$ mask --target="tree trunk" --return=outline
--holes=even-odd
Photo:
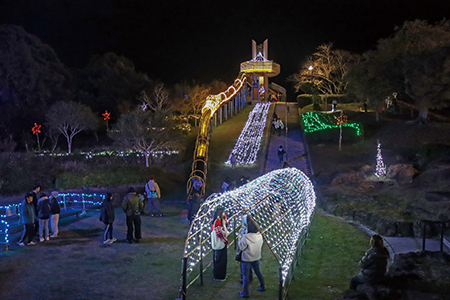
[[[146,167],[149,167],[149,154],[147,151],[145,152],[144,153],[146,165]]]
[[[426,108],[419,110],[419,114],[417,118],[415,120],[406,122],[408,124],[413,124],[411,125],[420,124],[426,124],[428,120],[428,109]]]
[[[67,138],[68,148],[68,154],[71,154],[72,138],[70,137]]]
[[[426,109],[420,109],[419,111],[418,122],[419,124],[423,124],[427,123],[428,117],[428,109],[424,108]]]

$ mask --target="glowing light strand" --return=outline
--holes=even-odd
[[[311,133],[322,130],[338,128],[341,126],[343,127],[347,127],[355,129],[356,136],[361,136],[361,126],[359,123],[351,122],[347,123],[337,124],[335,120],[331,119],[330,114],[326,114],[314,112],[307,112],[302,114],[302,118],[304,126],[304,131],[307,133]]]
[[[383,158],[381,152],[381,145],[378,141],[377,148],[377,154],[376,161],[377,159],[376,170],[375,175],[379,178],[386,175],[386,166],[384,165]]]
[[[261,144],[262,138],[266,124],[270,103],[257,103],[250,113],[242,131],[236,143],[225,164],[231,164],[231,153],[236,153],[236,164],[253,164],[256,160]]]
[[[239,229],[242,217],[246,212],[250,215],[258,226],[265,239],[267,244],[274,255],[282,270],[283,281],[288,274],[299,245],[298,241],[305,236],[313,214],[316,198],[312,183],[306,175],[294,167],[276,170],[262,176],[239,188],[223,194],[213,194],[205,200],[197,213],[189,231],[184,250],[184,255],[187,259],[187,277],[191,273],[202,257],[204,257],[212,251],[210,238],[211,230],[211,224],[215,211],[219,206],[224,208],[229,218],[230,235],[233,228]]]

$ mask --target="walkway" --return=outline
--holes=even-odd
[[[287,125],[280,135],[274,132],[271,133],[265,170],[266,173],[282,167],[282,166],[279,162],[277,154],[280,144],[286,152],[286,161],[290,167],[294,167],[300,170],[308,176],[313,174],[312,169],[310,166],[307,151],[307,147],[304,141],[301,127],[299,121],[299,115],[296,103],[275,103],[275,111],[277,115],[285,124],[286,122],[286,107],[289,106],[289,114],[287,114]],[[268,120],[272,121],[272,116],[269,116]],[[287,130],[287,136],[286,133],[286,128]]]

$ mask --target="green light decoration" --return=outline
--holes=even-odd
[[[215,210],[219,207],[223,207],[228,217],[228,230],[230,243],[233,239],[232,233],[238,231],[241,225],[242,217],[247,214],[254,220],[266,243],[282,270],[283,282],[291,274],[295,264],[294,262],[305,241],[314,210],[316,197],[313,185],[308,177],[302,172],[295,168],[277,169],[260,177],[239,188],[222,194],[213,194],[206,199],[200,208],[192,223],[187,237],[183,256],[187,259],[186,277],[191,274],[195,266],[199,265],[202,269],[201,260],[212,251],[211,244],[211,226]]]
[[[339,125],[336,122],[333,115],[329,114],[313,112],[307,112],[302,114],[302,118],[304,126],[304,133],[311,133],[323,130],[332,129],[343,127],[347,127],[355,129],[356,136],[361,136],[361,126],[359,123],[351,122]]]

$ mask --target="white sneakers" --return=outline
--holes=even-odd
[[[116,241],[118,241],[116,240],[118,239],[113,237],[112,239],[108,239],[104,241],[103,240],[103,244],[111,244]]]

